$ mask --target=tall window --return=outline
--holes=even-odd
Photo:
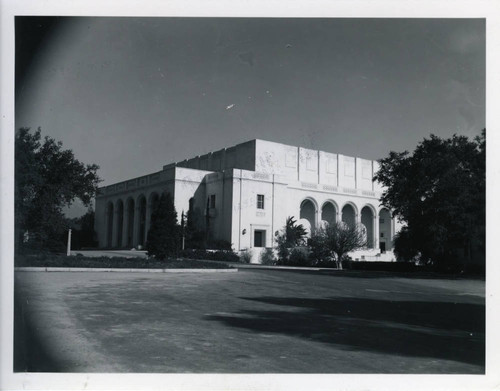
[[[258,194],[257,197],[257,209],[264,209],[264,195],[260,194]]]
[[[264,230],[255,230],[254,233],[254,247],[265,247],[265,235],[266,231]]]
[[[209,196],[211,197],[210,198],[209,207],[212,208],[212,209],[216,207],[216,196],[217,195],[213,194]]]

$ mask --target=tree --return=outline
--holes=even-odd
[[[342,259],[347,253],[361,248],[366,246],[366,237],[360,225],[350,225],[343,222],[337,222],[329,224],[325,227],[320,228],[314,231],[309,242],[312,251],[312,255],[322,260],[326,258],[330,258],[335,260],[339,269],[342,269]]]
[[[75,233],[78,237],[80,246],[83,247],[96,247],[97,245],[96,232],[95,234],[94,227],[95,213],[92,207],[90,206],[85,214],[77,219],[77,222],[80,227]],[[73,239],[75,236],[73,234]]]
[[[53,138],[45,137],[42,142],[40,128],[33,133],[29,128],[21,128],[16,132],[15,141],[15,237],[16,249],[22,243],[26,245],[52,249],[62,245],[63,235],[67,227],[67,223],[62,212],[63,207],[68,206],[76,199],[80,199],[88,207],[96,193],[100,180],[97,174],[98,166],[94,164],[86,165],[77,160],[71,150],[62,150],[62,142],[56,142]]]
[[[186,215],[185,230],[185,241],[186,248],[193,249],[202,249],[206,248],[206,232],[202,229],[198,229],[203,223],[203,218],[202,214],[199,209],[200,208],[195,208],[195,202],[194,198],[190,198],[189,203],[189,207]]]
[[[94,227],[95,213],[91,205],[87,211],[84,215],[77,218],[66,218],[67,226],[72,229],[71,242],[71,248],[75,250],[79,249],[92,247],[96,247],[98,245],[96,232],[94,231]],[[64,232],[64,242],[67,238],[67,232]]]
[[[391,152],[388,157],[380,160],[380,169],[373,179],[380,182],[386,189],[381,198],[381,203],[394,211],[394,215],[407,226],[395,239],[395,251],[405,259],[409,259],[419,252],[423,261],[437,265],[448,267],[469,263],[475,258],[484,262],[485,234],[485,156],[486,138],[484,129],[480,135],[471,141],[467,137],[454,135],[448,139],[442,139],[433,135],[419,143],[412,155],[407,151],[399,153]]]
[[[284,260],[288,258],[289,254],[289,249],[292,248],[305,245],[305,239],[307,232],[303,225],[297,223],[293,216],[287,218],[286,223],[283,229],[275,233],[277,245],[278,255],[280,259]]]
[[[146,247],[149,255],[153,256],[159,259],[165,259],[168,257],[176,257],[179,251],[181,242],[181,228],[177,222],[177,213],[174,206],[173,200],[170,193],[163,193],[160,198],[154,210],[152,211],[150,228],[148,234]]]

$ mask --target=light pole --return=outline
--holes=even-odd
[[[182,211],[181,218],[181,224],[182,242],[182,250],[186,249],[185,248],[185,218],[184,211]]]

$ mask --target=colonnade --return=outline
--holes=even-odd
[[[332,200],[325,201],[320,208],[314,199],[308,197],[303,200],[300,205],[300,218],[299,222],[306,226],[309,233],[318,227],[323,226],[341,221],[349,225],[361,225],[366,229],[367,241],[367,248],[376,249],[382,249],[379,242],[383,241],[383,251],[392,250],[392,242],[394,234],[394,223],[390,213],[386,208],[378,209],[370,204],[364,204],[360,212],[357,206],[351,202],[344,203],[341,208]]]
[[[147,198],[143,193],[136,198],[128,197],[124,200],[120,198],[107,202],[106,209],[106,233],[105,246],[111,248],[130,248],[140,246],[144,247],[147,240],[147,233],[150,227],[151,221],[151,215],[154,208],[159,199],[159,194],[153,191]]]

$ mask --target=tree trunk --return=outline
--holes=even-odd
[[[338,254],[337,257],[337,267],[339,270],[343,270],[342,263],[342,258],[343,254]]]

